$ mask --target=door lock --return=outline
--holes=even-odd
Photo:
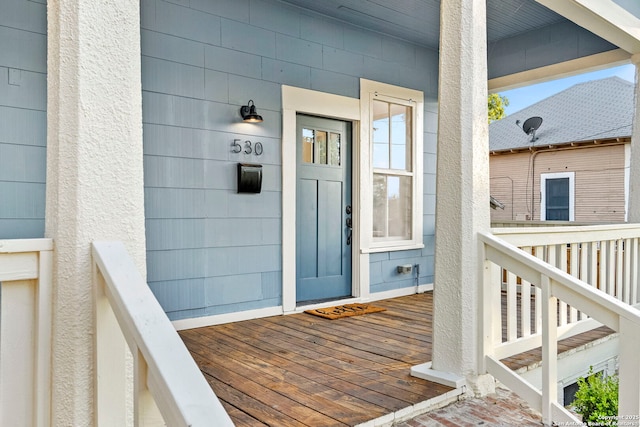
[[[347,217],[345,221],[345,224],[348,229],[348,234],[346,243],[347,245],[351,245],[352,235],[352,219],[351,217]],[[350,215],[352,211],[351,205],[347,205],[345,211],[348,215]]]

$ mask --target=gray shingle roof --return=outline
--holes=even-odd
[[[634,108],[634,84],[617,77],[611,77],[578,84],[508,116],[501,120],[491,123],[489,127],[490,151],[497,151],[527,148],[533,146],[546,146],[610,138],[629,137],[631,133]],[[532,143],[531,136],[525,134],[521,128],[523,121],[534,116],[542,117],[543,121],[536,133],[537,140]],[[516,126],[516,120],[520,120],[520,125]]]

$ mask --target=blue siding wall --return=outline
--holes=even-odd
[[[424,220],[426,249],[373,255],[371,263],[372,291],[376,292],[416,285],[414,278],[396,274],[396,264],[421,264],[420,283],[432,282],[437,108],[436,104],[438,53],[271,0],[185,0],[181,1],[145,0],[141,1],[146,216],[147,220],[148,276],[151,287],[172,320],[280,305],[282,284],[281,263],[281,84],[358,98],[360,77],[421,90],[428,100],[425,113],[425,213]],[[235,169],[237,162],[263,163],[264,182],[261,195],[236,194]],[[237,138],[264,144],[263,156],[231,153],[231,142]],[[241,123],[238,109],[252,98],[265,121],[258,125]]]
[[[44,232],[46,157],[46,8],[45,1],[38,2],[21,0],[2,0],[0,9],[0,239],[42,237]]]

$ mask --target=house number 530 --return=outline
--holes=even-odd
[[[256,156],[259,156],[263,154],[263,146],[261,142],[252,143],[252,141],[247,140],[243,142],[239,139],[234,139],[232,146],[232,153],[239,153],[243,152],[244,154],[248,154],[255,153]]]

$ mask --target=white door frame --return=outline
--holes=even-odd
[[[352,296],[357,297],[364,293],[362,288],[365,284],[360,276],[360,249],[355,242],[359,242],[360,222],[359,214],[360,180],[360,141],[359,136],[360,100],[347,97],[283,85],[282,90],[283,125],[282,130],[282,285],[282,297],[283,313],[296,311],[296,151],[297,147],[296,124],[296,113],[303,113],[352,122],[352,198],[353,202],[352,273]]]

